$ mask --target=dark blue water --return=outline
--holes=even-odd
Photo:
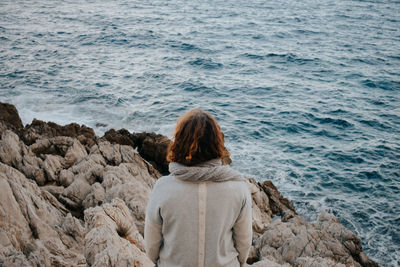
[[[95,128],[99,135],[109,128],[126,128],[132,131],[154,131],[170,135],[177,116],[194,107],[201,107],[215,115],[225,131],[227,144],[233,159],[233,167],[253,177],[273,180],[282,192],[292,200],[300,213],[310,220],[315,220],[319,212],[326,209],[338,216],[341,222],[361,237],[365,252],[384,266],[400,266],[400,1],[314,1],[247,1],[241,0],[215,1],[147,1],[61,1],[12,1],[2,0],[0,4],[0,101],[14,103],[19,110],[24,123],[29,123],[34,117],[60,123],[79,122]],[[108,125],[96,127],[97,122]]]

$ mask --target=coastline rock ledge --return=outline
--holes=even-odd
[[[154,182],[166,172],[165,151],[169,141],[166,137],[152,133],[131,133],[126,130],[111,130],[102,137],[98,137],[91,128],[73,123],[65,126],[34,119],[30,125],[23,126],[17,110],[13,105],[0,103],[0,266],[154,266],[145,254],[143,240],[145,210]],[[248,261],[249,266],[300,266],[304,267],[331,266],[380,266],[363,253],[359,237],[341,225],[333,215],[323,212],[315,223],[308,222],[298,215],[290,201],[282,196],[276,187],[270,181],[258,182],[254,179],[248,179],[253,201],[253,243]]]

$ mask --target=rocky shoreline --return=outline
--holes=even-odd
[[[111,129],[101,138],[95,135],[93,129],[75,123],[63,126],[34,119],[31,124],[23,126],[17,110],[13,105],[0,103],[0,247],[0,266],[153,266],[145,254],[143,242],[145,211],[152,187],[157,179],[168,172],[165,154],[169,141],[167,137],[151,133],[131,133],[124,129],[118,131]],[[359,237],[338,223],[337,218],[324,211],[315,223],[307,222],[298,214],[290,201],[282,196],[271,181],[261,183],[249,178],[249,185],[253,200],[253,244],[248,261],[249,266],[380,266],[363,253]],[[231,160],[227,158],[223,161],[228,164]]]

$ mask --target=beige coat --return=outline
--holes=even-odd
[[[173,175],[177,167],[176,175],[162,177],[155,184],[147,209],[145,227],[145,240],[146,252],[150,259],[159,266],[190,267],[194,266],[227,267],[243,266],[247,258],[252,238],[252,226],[251,197],[245,179],[229,179],[233,171],[225,166],[220,166],[220,161],[213,160],[202,165],[201,168],[189,167],[177,164],[174,170],[169,169]],[[201,183],[196,178],[196,172],[201,178]],[[189,175],[194,175],[192,179],[187,179]],[[219,178],[212,178],[216,173]]]

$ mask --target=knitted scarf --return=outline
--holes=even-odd
[[[171,175],[180,180],[185,181],[198,183],[207,181],[218,182],[233,181],[231,180],[242,181],[246,181],[246,179],[243,175],[236,171],[232,169],[227,165],[222,165],[221,159],[214,159],[192,166],[188,166],[175,162],[171,162],[169,165],[169,171]]]

